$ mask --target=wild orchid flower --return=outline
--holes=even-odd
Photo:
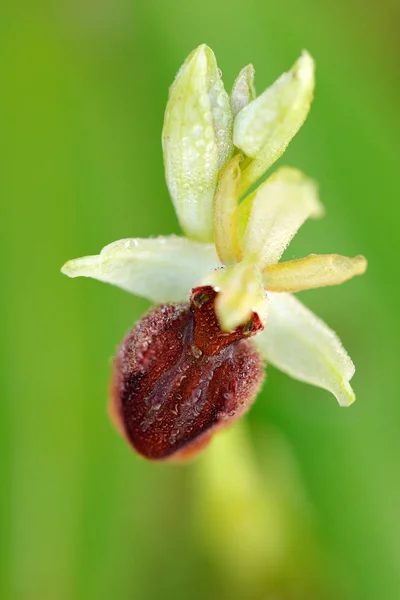
[[[281,256],[300,226],[309,218],[320,218],[323,212],[315,183],[297,170],[283,166],[257,187],[253,186],[264,173],[279,158],[308,115],[314,88],[314,61],[305,51],[290,70],[257,98],[254,87],[254,68],[249,64],[238,74],[230,97],[225,90],[213,51],[203,44],[190,54],[172,84],[166,109],[162,140],[167,184],[184,236],[118,240],[102,249],[99,255],[80,258],[66,263],[61,271],[70,277],[85,276],[108,282],[149,300],[156,305],[125,337],[115,358],[111,396],[111,413],[120,431],[140,454],[154,460],[189,457],[205,446],[215,431],[239,417],[252,403],[263,380],[264,360],[295,378],[331,391],[343,407],[355,400],[350,383],[355,367],[335,333],[290,293],[302,290],[338,284],[365,272],[367,263],[363,256],[315,255],[279,263]]]

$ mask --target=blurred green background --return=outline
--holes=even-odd
[[[271,1],[204,0],[200,1],[73,0],[53,2],[15,2],[3,6],[0,23],[1,87],[1,231],[2,257],[0,475],[0,598],[15,600],[144,599],[322,600],[326,599],[395,600],[400,598],[400,411],[398,384],[399,332],[398,242],[400,221],[398,175],[400,7],[397,0]],[[147,302],[92,280],[69,280],[58,272],[65,259],[95,253],[113,239],[179,232],[164,181],[160,137],[168,87],[187,54],[202,41],[213,47],[229,90],[239,69],[250,61],[255,65],[258,92],[289,68],[304,47],[312,53],[317,63],[317,93],[310,117],[279,163],[299,167],[319,181],[327,216],[322,222],[305,224],[286,256],[299,257],[311,252],[364,253],[369,259],[368,274],[341,287],[303,293],[300,297],[338,332],[358,367],[353,382],[359,401],[346,411],[326,392],[294,381],[270,367],[266,385],[242,428],[220,437],[200,459],[185,467],[150,464],[136,457],[110,425],[106,412],[110,364],[119,340],[147,308]]]

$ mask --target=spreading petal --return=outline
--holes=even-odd
[[[214,232],[215,244],[218,255],[222,263],[227,264],[235,263],[241,259],[241,251],[239,242],[238,225],[237,221],[238,211],[238,195],[240,184],[240,163],[242,156],[237,154],[228,162],[220,178],[214,201]]]
[[[270,87],[261,95],[240,111],[235,120],[233,138],[235,146],[253,159],[244,170],[242,182],[242,194],[246,191],[282,154],[307,117],[313,97],[313,92],[315,83],[314,72],[314,62],[312,58],[306,51],[297,61],[289,72],[284,74]]]
[[[247,199],[240,206],[239,213],[243,212],[250,213],[242,247],[244,255],[258,263],[260,267],[276,263],[299,228],[307,218],[319,218],[323,213],[322,206],[319,201],[316,187],[313,181],[307,178],[299,171],[295,169],[285,167],[280,169],[261,185],[251,199],[251,208]],[[243,218],[240,213],[239,219]]]
[[[256,94],[254,84],[254,77],[255,73],[253,65],[249,64],[242,69],[239,74],[234,83],[231,94],[231,105],[233,117],[234,117],[246,106],[256,98]]]
[[[178,73],[171,89],[166,109],[162,139],[167,184],[182,228],[187,236],[197,240],[207,242],[212,241],[213,216],[212,205],[218,173],[233,152],[232,133],[232,116],[229,97],[224,88],[213,51],[204,44],[192,52]]]
[[[104,247],[99,255],[83,257],[68,262],[62,267],[62,272],[70,277],[76,277],[80,276],[89,277],[118,286],[127,291],[146,298],[155,303],[177,302],[186,301],[191,289],[196,286],[206,273],[218,265],[218,258],[213,245],[195,242],[182,237],[171,236],[151,239],[125,239],[114,242]]]
[[[296,379],[327,389],[335,395],[340,405],[348,406],[356,399],[349,383],[355,371],[354,365],[337,336],[323,321],[318,318],[291,294],[268,292],[269,306],[268,321],[264,330],[256,336],[254,340],[263,356],[267,361]]]
[[[366,259],[362,256],[358,256],[351,258],[335,254],[323,255],[312,254],[305,258],[271,265],[265,268],[264,273],[264,285],[269,290],[277,292],[295,292],[303,290],[340,284],[348,280],[357,275],[361,275],[366,272],[367,264]]]

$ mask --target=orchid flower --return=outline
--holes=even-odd
[[[113,380],[112,412],[119,429],[136,449],[148,458],[161,459],[191,455],[207,442],[215,430],[243,413],[258,391],[262,378],[259,372],[261,358],[295,378],[330,391],[342,406],[349,406],[355,399],[350,383],[355,367],[336,334],[291,294],[303,290],[339,284],[366,271],[367,261],[361,256],[350,258],[335,254],[310,256],[286,262],[278,262],[297,230],[309,218],[316,219],[324,215],[315,183],[295,168],[281,167],[258,186],[259,179],[278,159],[306,119],[313,98],[314,82],[314,61],[305,51],[293,66],[259,96],[255,94],[253,65],[244,67],[236,79],[230,97],[225,89],[212,49],[202,44],[188,56],[170,89],[162,137],[167,186],[184,236],[124,239],[109,244],[97,255],[70,260],[61,270],[70,277],[85,276],[113,284],[162,306],[148,314],[125,339],[118,353]],[[232,347],[229,356],[230,366],[223,377],[231,382],[228,393],[216,375],[228,359],[227,346]],[[163,363],[163,355],[174,346],[180,346],[169,365]],[[175,377],[185,370],[190,381],[184,388]],[[197,371],[203,376],[196,378],[193,364],[202,355]],[[246,372],[245,361],[254,366]],[[147,376],[145,388],[140,387]]]

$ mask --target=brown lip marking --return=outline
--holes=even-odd
[[[254,345],[248,338],[262,329],[262,324],[257,314],[246,324],[231,332],[222,331],[215,316],[214,304],[217,294],[211,286],[203,286],[192,290],[190,305],[171,304],[158,307],[152,310],[130,331],[122,342],[115,359],[111,386],[110,414],[117,427],[138,453],[151,460],[183,460],[191,458],[207,445],[216,430],[227,425],[240,416],[249,408],[262,383],[264,375],[264,364]]]

